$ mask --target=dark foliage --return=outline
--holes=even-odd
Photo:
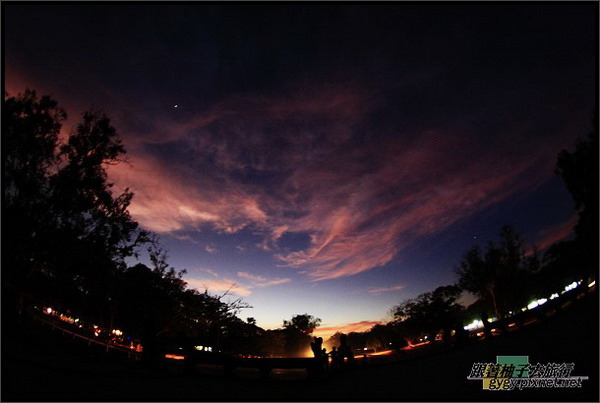
[[[558,156],[556,166],[556,173],[561,176],[568,190],[572,195],[579,218],[575,228],[575,241],[572,246],[579,256],[577,264],[573,264],[569,271],[582,275],[591,275],[597,272],[598,268],[599,222],[599,168],[598,115],[595,111],[591,130],[586,139],[578,140],[574,151],[562,150]],[[551,254],[556,255],[557,250]]]
[[[461,292],[460,288],[452,285],[438,287],[432,292],[422,294],[413,299],[408,299],[392,309],[392,314],[394,319],[407,337],[414,338],[420,335],[426,335],[431,339],[435,339],[436,334],[442,329],[447,335],[459,319],[463,308],[457,301],[460,296]]]
[[[496,317],[501,318],[510,311],[522,307],[530,296],[531,291],[528,287],[530,280],[539,267],[539,262],[535,249],[528,254],[524,247],[524,242],[519,234],[511,226],[505,226],[500,230],[500,243],[488,242],[485,253],[476,245],[466,253],[458,266],[455,270],[459,279],[458,283],[461,289],[468,291],[476,295],[489,306],[491,311]]]
[[[253,348],[250,339],[262,331],[255,324],[243,322],[235,314],[248,306],[240,300],[225,302],[219,297],[187,289],[181,273],[168,265],[166,252],[160,248],[157,238],[140,228],[127,211],[134,194],[127,189],[118,195],[113,192],[113,184],[108,181],[107,166],[124,162],[125,149],[109,119],[100,112],[86,112],[76,129],[63,143],[58,138],[66,114],[48,95],[38,99],[35,91],[28,91],[15,97],[5,96],[3,112],[3,232],[8,235],[3,238],[3,308],[9,319],[16,319],[35,303],[47,304],[111,328],[117,327],[142,340],[146,351],[157,353],[159,344],[174,341],[191,344],[198,343],[237,352]],[[153,268],[140,264],[128,268],[124,259],[137,256],[140,246],[150,244],[148,251]]]

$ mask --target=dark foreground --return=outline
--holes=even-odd
[[[349,370],[321,379],[312,380],[292,371],[276,373],[265,381],[251,373],[237,372],[231,377],[226,377],[218,370],[200,370],[195,374],[186,374],[180,362],[171,362],[164,371],[149,370],[135,362],[116,358],[85,347],[74,348],[72,341],[58,335],[47,337],[48,331],[33,327],[12,330],[8,338],[6,329],[2,330],[2,401],[251,401],[327,401],[332,400],[357,401],[598,401],[598,301],[596,292],[545,323],[458,349],[384,365],[377,365]],[[574,375],[589,376],[581,388],[530,389],[509,391],[482,391],[482,381],[466,380],[475,362],[496,362],[496,355],[528,355],[530,363],[575,363]]]

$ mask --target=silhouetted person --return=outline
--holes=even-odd
[[[350,347],[347,343],[347,337],[345,334],[341,334],[343,335],[340,335],[340,342],[339,353],[342,358],[342,363],[346,358],[349,365],[353,364],[354,360],[354,355]]]
[[[323,339],[320,337],[314,337],[314,341],[309,344],[311,344],[311,348],[315,357],[317,358],[321,358],[322,356],[322,347]]]
[[[481,314],[481,319],[483,323],[484,329],[484,331],[486,338],[491,338],[492,335],[491,330],[491,325],[488,321],[489,318],[487,314],[485,312]]]
[[[324,362],[324,366],[326,369],[329,365],[329,358],[328,354],[326,350],[326,348],[323,348],[321,353],[321,357]]]
[[[496,321],[496,326],[499,330],[501,335],[505,337],[508,336],[508,323],[509,319],[507,318],[503,318]]]
[[[337,347],[333,347],[331,352],[330,355],[332,360],[332,364],[331,365],[332,369],[340,369],[343,363],[343,358],[340,353],[337,349]]]
[[[468,331],[464,329],[462,322],[458,322],[455,326],[455,345],[457,346],[461,346],[467,344],[469,335],[468,336]]]

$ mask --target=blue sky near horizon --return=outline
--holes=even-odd
[[[240,315],[255,317],[261,327],[277,327],[293,315],[306,312],[321,318],[325,329],[363,328],[386,319],[392,305],[455,281],[453,270],[468,247],[496,239],[501,225],[512,224],[528,243],[543,247],[569,236],[576,219],[573,202],[554,169],[557,154],[589,131],[597,84],[597,4],[439,4],[331,5],[317,4],[235,5],[229,4],[127,5],[106,3],[91,5],[12,4],[5,7],[5,89],[13,95],[29,87],[54,96],[69,114],[63,134],[76,124],[81,112],[93,105],[106,111],[128,150],[129,163],[109,168],[117,189],[131,188],[136,193],[129,212],[145,228],[159,234],[173,267],[185,270],[189,286],[219,294],[227,291],[254,306]]]

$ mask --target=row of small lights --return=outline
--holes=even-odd
[[[169,359],[178,360],[185,360],[186,357],[184,355],[176,354],[165,354],[165,358]],[[213,352],[213,348],[208,346],[207,346],[197,345],[199,346],[194,346],[195,349],[199,351]],[[184,348],[180,347],[179,349],[180,351]]]
[[[78,328],[83,328],[83,326],[80,322],[80,318],[73,318],[65,315],[56,311],[50,307],[46,307],[41,310],[48,315],[57,316],[61,320],[71,324],[77,324]],[[97,325],[92,325],[94,330],[94,336],[97,337],[104,331]],[[112,329],[111,334],[118,337],[123,336],[123,331],[119,329]],[[132,345],[132,349],[140,350],[139,348]]]
[[[51,307],[47,307],[42,310],[43,312],[49,315],[53,315],[58,316],[60,320],[73,324],[77,324],[80,320],[77,318],[72,318],[54,311]],[[533,301],[521,309],[524,312],[528,310],[534,309],[542,305],[548,301],[545,297],[534,301]],[[475,320],[464,328],[464,330],[471,330],[483,328],[483,321],[479,320]],[[577,282],[574,282],[566,286],[562,292],[561,290],[561,295],[578,287],[582,283],[582,279]],[[199,351],[213,352],[212,347],[199,345],[194,348]],[[94,334],[97,338],[102,331],[97,325],[93,325],[94,330]],[[113,329],[111,333],[116,336],[122,336],[123,332],[118,329]],[[549,301],[559,297],[558,293],[553,293],[549,298]],[[488,318],[488,322],[493,322],[497,320],[497,318],[494,317]],[[588,288],[595,286],[595,280],[588,284]],[[78,324],[78,327],[82,328],[82,324]],[[512,310],[509,314],[513,314]],[[427,338],[425,335],[425,341]]]
[[[521,308],[521,311],[525,312],[525,311],[534,309],[549,301],[545,298],[535,300],[531,301],[526,307]],[[475,320],[468,325],[464,327],[464,330],[470,330],[479,329],[484,326],[483,321],[479,320]],[[582,283],[582,279],[577,282],[574,282],[566,286],[562,292],[561,290],[561,295],[574,289],[578,287]],[[549,298],[550,301],[559,297],[558,293],[553,293]],[[595,286],[595,280],[588,284],[588,288]],[[488,322],[493,322],[498,319],[494,317],[492,318],[488,318]],[[514,313],[512,311],[508,313],[511,315]]]

